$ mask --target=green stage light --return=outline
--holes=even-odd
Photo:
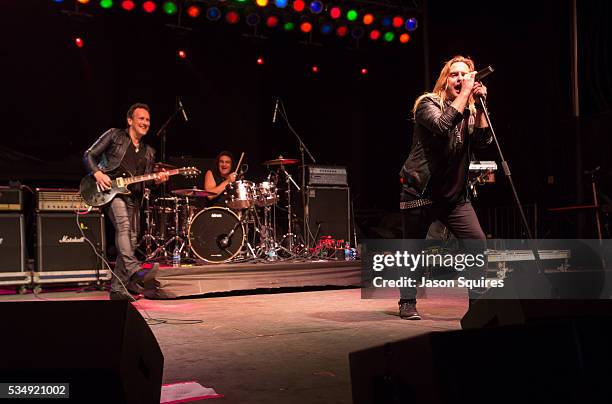
[[[102,8],[106,9],[110,9],[113,5],[113,1],[111,0],[101,0],[100,3],[99,3]]]
[[[168,1],[163,4],[163,9],[165,13],[169,15],[173,15],[177,13],[177,7],[175,3],[170,1]]]
[[[389,42],[393,41],[394,37],[395,36],[393,32],[386,32],[384,35],[384,40],[388,42]]]
[[[292,22],[286,22],[283,27],[285,31],[293,31],[295,27],[295,24]]]
[[[358,15],[357,11],[353,10],[349,10],[347,13],[347,20],[351,21],[355,21],[358,17]]]

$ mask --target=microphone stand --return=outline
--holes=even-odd
[[[306,201],[306,193],[305,172],[306,168],[304,156],[305,152],[307,153],[311,161],[316,164],[316,160],[299,135],[291,125],[288,119],[282,99],[279,97],[281,109],[279,110],[290,131],[294,134],[298,141],[301,159],[302,194],[302,200],[304,215],[303,238],[306,249],[310,247],[310,240],[309,217],[309,213]],[[297,184],[294,183],[298,189]]]
[[[165,163],[166,143],[166,135],[167,131],[166,130],[171,121],[173,120],[182,109],[181,107],[177,107],[171,115],[158,130],[155,135],[155,137],[161,137],[160,143],[160,162]],[[162,192],[162,197],[166,192],[166,184],[162,182],[161,186]]]
[[[516,203],[520,213],[521,219],[529,240],[530,240],[530,248],[533,253],[538,273],[543,274],[544,272],[540,258],[539,252],[537,246],[537,242],[534,241],[532,234],[521,203],[515,186],[511,174],[510,168],[504,157],[500,146],[490,119],[489,113],[484,98],[478,95],[477,100],[480,104],[490,130],[500,158],[504,174],[508,179]]]

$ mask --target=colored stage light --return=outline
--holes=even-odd
[[[395,36],[393,32],[386,32],[384,35],[384,40],[388,42],[394,41],[393,40]]]
[[[372,30],[369,35],[370,39],[375,41],[379,39],[381,35],[380,31],[376,30]]]
[[[296,25],[292,22],[286,22],[283,27],[285,31],[290,31],[294,30],[295,26]]]
[[[187,52],[185,50],[181,49],[180,48],[177,52],[177,55],[180,59],[184,59],[183,60],[187,58]]]
[[[211,7],[206,10],[206,18],[210,21],[218,21],[221,17],[221,12],[219,8],[215,7]]]
[[[131,11],[135,8],[135,4],[134,1],[130,0],[124,0],[123,2],[122,0],[121,7],[126,11]]]
[[[408,43],[408,42],[410,39],[410,35],[406,33],[404,33],[400,35],[399,40],[402,43]]]
[[[315,72],[315,74],[319,72],[319,69],[317,65],[313,65],[311,69],[314,74]]]
[[[256,61],[258,65],[263,65],[264,63],[264,59],[261,57],[259,57]]]
[[[392,18],[390,16],[386,16],[382,18],[382,25],[385,27],[390,27],[392,23]]]
[[[325,23],[321,26],[320,31],[321,33],[325,35],[329,34],[333,31],[333,27],[332,24],[328,23]]]
[[[347,20],[352,21],[354,21],[358,18],[358,14],[356,10],[349,10],[347,13]]]
[[[87,4],[91,1],[89,0],[78,0],[78,3],[83,4]]]
[[[278,26],[279,21],[278,17],[271,15],[273,16],[269,16],[266,20],[266,25],[270,28],[274,28]]]
[[[363,21],[364,25],[368,25],[372,24],[374,20],[374,16],[371,14],[366,14],[365,16],[364,14]]]
[[[235,11],[231,11],[227,13],[225,18],[227,22],[231,24],[235,24],[239,22],[240,18],[239,14]]]
[[[84,42],[82,38],[80,37],[76,37],[74,40],[75,45],[79,48],[83,48],[84,44]]]
[[[152,1],[145,1],[142,5],[144,11],[148,13],[153,13],[156,9],[156,3]]]
[[[300,24],[300,30],[304,33],[308,33],[312,31],[312,25],[311,23],[306,21]]]
[[[403,18],[399,16],[395,16],[394,18],[393,16],[392,23],[393,27],[398,28],[403,27],[401,26],[405,23],[404,22]]]
[[[346,36],[348,32],[348,28],[345,26],[341,26],[337,28],[336,31],[337,36],[342,37]]]
[[[201,10],[199,6],[195,5],[192,5],[188,7],[186,11],[187,15],[192,18],[196,18],[200,16],[201,14]]]
[[[297,12],[302,12],[305,8],[305,2],[302,0],[295,0],[293,4],[293,9]]]
[[[53,2],[57,3],[61,3],[64,1],[62,0],[53,0]]]
[[[312,13],[317,14],[321,13],[323,10],[323,4],[321,1],[315,0],[310,3],[310,9]]]
[[[331,18],[333,19],[337,19],[341,17],[342,13],[340,8],[336,6],[335,6],[331,8],[329,12]]]
[[[365,32],[364,33],[364,28],[360,26],[356,26],[351,32],[351,36],[355,39],[359,39],[363,37]]]
[[[252,13],[248,15],[247,14],[246,21],[247,25],[251,26],[255,26],[259,24],[261,20],[260,15],[256,13]]]
[[[257,6],[262,7],[266,7],[268,4],[268,0],[256,0],[256,2]]]
[[[410,18],[406,20],[405,26],[407,30],[411,32],[416,30],[418,26],[418,22],[416,18]]]
[[[368,69],[364,67],[365,68],[361,68],[360,72],[362,75],[366,75],[368,73]]]
[[[109,9],[112,8],[113,4],[113,1],[111,0],[101,0],[99,4],[101,5],[99,6],[105,9]]]
[[[287,0],[275,0],[275,5],[279,8],[285,8],[287,6],[288,2]]]
[[[166,1],[163,5],[163,9],[166,14],[168,15],[172,15],[176,14],[178,9],[175,3],[170,1]]]

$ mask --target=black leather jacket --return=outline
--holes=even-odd
[[[83,161],[89,174],[92,174],[100,170],[106,173],[111,172],[119,167],[125,155],[131,141],[127,130],[123,129],[111,128],[99,137],[93,145],[86,150],[83,157]],[[155,159],[155,150],[151,147],[145,144],[146,148],[145,156],[146,162],[145,169],[145,173],[152,172]]]
[[[470,115],[468,108],[463,115],[450,105],[451,101],[446,102],[444,110],[440,107],[438,100],[431,96],[427,96],[419,104],[415,113],[415,125],[412,146],[409,156],[400,170],[400,175],[402,179],[402,200],[431,197],[431,190],[428,186],[432,178],[444,172],[450,159],[456,157],[458,153],[470,153],[471,148],[481,148],[491,143],[492,135],[489,128],[473,128],[473,132],[464,137],[467,147],[462,147],[460,134],[465,125],[469,125]]]

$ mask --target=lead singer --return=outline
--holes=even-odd
[[[403,238],[408,239],[424,239],[431,223],[436,219],[443,223],[458,239],[485,240],[484,235],[470,200],[467,185],[471,149],[484,147],[492,142],[492,135],[479,103],[474,102],[479,97],[487,98],[487,88],[479,82],[475,82],[474,62],[469,57],[455,56],[444,64],[433,90],[418,97],[413,108],[415,126],[411,150],[400,172],[402,187],[400,198],[403,226]],[[399,314],[402,319],[417,320],[421,318],[416,308],[416,288],[400,288]]]

